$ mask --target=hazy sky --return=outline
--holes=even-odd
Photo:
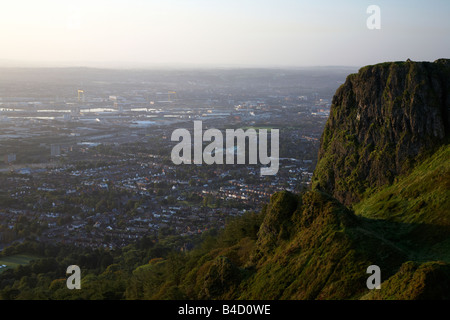
[[[288,66],[341,65],[358,66],[386,61],[413,59],[432,61],[438,58],[449,57],[450,49],[450,0],[419,1],[415,0],[342,0],[320,0],[316,1],[286,0],[83,0],[74,1],[54,0],[4,0],[0,5],[0,64],[16,64],[33,62],[43,65],[65,65],[145,67],[156,66]],[[373,4],[381,7],[381,30],[369,30],[365,24],[370,14],[366,13],[367,7]]]

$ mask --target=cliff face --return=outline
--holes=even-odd
[[[313,178],[313,187],[330,194],[347,205],[359,201],[363,193],[369,188],[381,186],[394,181],[395,177],[407,173],[422,158],[427,156],[448,141],[450,126],[450,59],[440,59],[433,63],[413,61],[385,63],[364,67],[356,74],[348,76],[345,83],[338,89],[333,99],[329,118],[322,136],[318,163]]]

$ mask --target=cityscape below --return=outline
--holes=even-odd
[[[285,190],[296,192],[308,187],[316,163],[320,137],[328,115],[334,88],[345,80],[348,68],[283,70],[271,69],[215,70],[175,70],[139,71],[70,68],[66,69],[4,69],[1,76],[0,109],[0,140],[3,162],[0,168],[2,206],[0,217],[0,247],[28,238],[46,242],[59,242],[81,246],[113,248],[125,246],[147,235],[191,235],[224,226],[228,218],[241,215],[247,211],[258,211],[276,191]],[[203,121],[203,128],[232,129],[266,128],[280,130],[280,171],[274,176],[259,176],[259,166],[246,164],[225,165],[175,165],[170,160],[171,148],[175,145],[170,135],[177,127],[192,130],[195,119]]]

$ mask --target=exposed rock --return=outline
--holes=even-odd
[[[272,195],[268,206],[265,213],[264,219],[259,230],[258,235],[257,247],[259,248],[258,253],[264,253],[269,252],[277,246],[279,240],[286,239],[289,237],[290,227],[292,227],[292,222],[291,218],[294,212],[297,208],[300,202],[297,196],[287,191],[282,191]]]
[[[219,256],[213,263],[210,268],[204,279],[204,285],[203,289],[201,293],[201,298],[212,299],[216,298],[223,295],[225,293],[240,282],[240,272],[239,268],[232,263],[228,258],[223,256]]]
[[[318,163],[313,178],[313,187],[328,193],[347,205],[359,201],[362,195],[367,189],[392,183],[396,176],[407,173],[423,157],[428,155],[449,140],[450,122],[450,59],[440,59],[433,63],[413,61],[385,63],[361,68],[358,73],[348,76],[346,81],[337,91],[333,99],[329,118],[322,136]]]

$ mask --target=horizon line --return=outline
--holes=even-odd
[[[344,68],[351,69],[358,69],[366,66],[389,62],[395,62],[408,61],[403,59],[376,62],[359,65],[320,64],[308,65],[309,64],[299,65],[285,65],[269,64],[265,65],[259,64],[219,64],[177,63],[159,63],[151,64],[147,63],[119,62],[102,62],[94,61],[72,62],[68,61],[64,62],[47,62],[25,61],[6,59],[0,59],[0,69],[84,69],[117,70],[184,70],[201,69],[205,70],[218,69],[230,70],[235,69],[277,69],[281,70],[294,69]],[[417,62],[433,62],[439,59],[432,60],[410,60]]]

